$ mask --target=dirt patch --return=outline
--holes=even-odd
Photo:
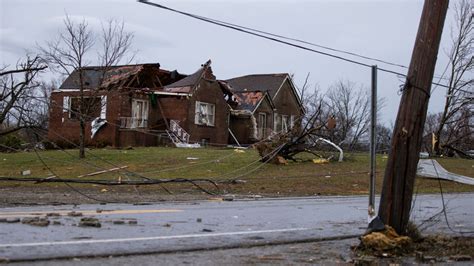
[[[448,263],[462,261],[467,261],[472,262],[474,255],[474,236],[465,237],[457,236],[456,237],[440,235],[434,235],[432,236],[427,236],[394,248],[391,245],[383,246],[388,248],[381,248],[377,246],[364,245],[363,240],[359,246],[353,246],[355,262],[362,264],[374,261],[384,260],[389,263],[393,262],[398,263],[416,262],[423,263]]]

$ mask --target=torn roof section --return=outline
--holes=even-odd
[[[164,86],[161,91],[169,93],[192,93],[202,78],[209,80],[216,80],[216,79],[212,72],[211,65],[211,60],[209,60],[204,64],[200,66],[202,67],[194,73],[178,81],[168,85]]]
[[[83,67],[82,71],[84,78],[84,89],[106,88],[124,82],[145,70],[153,71],[157,74],[158,78],[156,81],[156,86],[166,85],[182,78],[186,76],[175,71],[171,71],[160,69],[160,64],[154,64],[121,65],[119,66],[103,67],[97,66]],[[59,89],[62,90],[71,90],[80,89],[79,70],[75,70],[68,76]]]
[[[226,81],[231,87],[235,94],[237,92],[260,91],[263,92],[268,92],[269,96],[273,99],[276,94],[278,90],[282,85],[285,80],[289,75],[286,73],[279,73],[275,74],[256,74],[243,76],[230,79],[226,80]]]
[[[267,93],[259,91],[254,91],[250,92],[234,92],[234,96],[238,104],[232,109],[237,110],[247,110],[251,112],[253,114],[261,103],[263,100],[267,99],[270,105],[274,108],[273,103],[271,99]]]

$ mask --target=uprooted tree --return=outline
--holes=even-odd
[[[50,65],[52,70],[69,77],[74,73],[74,82],[78,85],[79,89],[78,105],[74,112],[80,124],[79,141],[79,158],[85,158],[85,135],[86,122],[92,118],[88,115],[107,103],[97,99],[101,93],[99,88],[89,88],[85,74],[84,67],[89,66],[92,62],[98,65],[101,69],[102,76],[100,80],[104,79],[106,73],[115,65],[119,64],[130,53],[133,34],[126,31],[123,23],[112,19],[102,25],[102,31],[98,34],[92,31],[88,24],[84,19],[80,22],[76,22],[68,14],[64,20],[64,30],[60,32],[56,40],[47,43],[39,48],[45,61]],[[129,63],[132,59],[133,55],[128,60]],[[97,56],[93,55],[97,51]],[[100,46],[95,49],[96,45]]]
[[[325,128],[328,129],[328,125],[325,123],[320,123],[322,112],[322,101],[316,109],[313,114],[304,123],[301,118],[295,122],[294,127],[287,132],[281,132],[273,135],[266,139],[255,144],[255,146],[262,158],[261,162],[284,163],[288,160],[297,161],[296,156],[301,153],[310,153],[318,158],[322,158],[326,161],[335,158],[332,154],[329,158],[325,158],[319,153],[321,149],[321,145],[329,145],[336,149],[339,153],[337,160],[342,162],[343,156],[343,151],[338,146],[322,136],[320,132]]]

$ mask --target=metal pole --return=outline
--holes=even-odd
[[[376,117],[377,111],[377,66],[373,65],[371,69],[371,113],[370,136],[370,176],[369,195],[368,218],[368,224],[375,218],[375,183],[376,159],[376,127],[377,121]]]

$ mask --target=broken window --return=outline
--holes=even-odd
[[[288,119],[288,115],[282,115],[281,120],[281,132],[285,133],[288,132],[288,124],[289,120]]]
[[[132,102],[132,116],[130,128],[142,128],[147,127],[148,111],[148,101],[144,100],[133,99]]]
[[[195,118],[195,124],[200,125],[214,126],[215,118],[215,105],[213,104],[202,102],[196,101]]]
[[[261,139],[266,137],[266,130],[267,124],[266,113],[259,113],[258,116],[258,138]]]
[[[81,106],[81,97],[68,97],[64,102],[64,107],[67,103],[69,106],[67,110],[69,114],[69,118],[74,119],[79,119],[81,113],[86,120],[92,120],[101,115],[101,111],[102,107],[101,105],[102,101],[100,96],[95,97],[83,97]]]
[[[276,113],[274,115],[274,132],[280,132],[281,130],[282,116]]]

